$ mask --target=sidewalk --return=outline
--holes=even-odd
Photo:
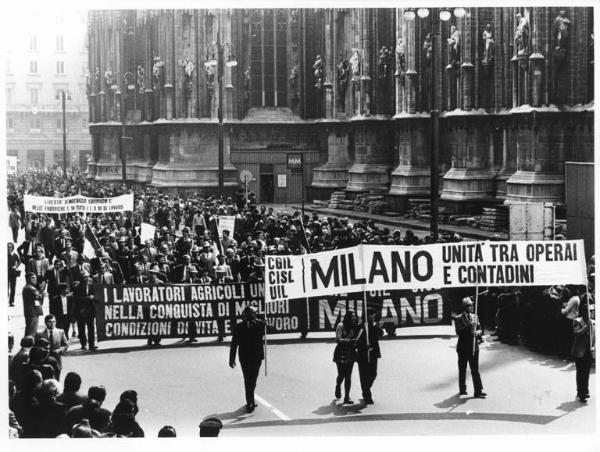
[[[376,223],[395,228],[411,229],[415,232],[419,231],[424,232],[429,232],[430,228],[429,223],[415,219],[409,219],[398,216],[392,216],[373,214],[367,212],[339,209],[332,209],[319,206],[312,204],[305,204],[305,212],[316,212],[320,215],[324,216],[345,217],[352,220],[361,221],[373,220]],[[439,224],[439,232],[452,234],[457,233],[465,239],[476,240],[508,240],[508,234],[500,232],[491,232],[481,230],[467,226],[460,226],[445,224]],[[293,209],[301,209],[296,204]]]

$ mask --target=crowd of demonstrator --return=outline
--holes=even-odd
[[[8,180],[9,225],[12,230],[13,242],[8,244],[9,305],[14,306],[17,279],[24,278],[23,303],[26,325],[24,344],[10,367],[22,366],[12,388],[17,390],[12,406],[17,407],[15,414],[25,434],[39,435],[39,426],[33,425],[23,413],[35,407],[36,418],[54,418],[59,390],[60,366],[51,366],[67,348],[54,338],[40,337],[39,320],[46,302],[57,328],[65,331],[65,340],[77,334],[82,349],[96,350],[92,284],[96,282],[110,284],[150,284],[183,283],[213,284],[264,280],[264,256],[316,252],[353,246],[361,243],[400,245],[415,245],[433,243],[431,237],[418,238],[411,230],[405,232],[379,227],[372,220],[351,222],[346,218],[282,213],[258,204],[251,193],[247,198],[240,189],[234,198],[203,197],[193,194],[168,195],[152,188],[134,189],[118,184],[104,184],[86,180],[82,175],[65,177],[44,171],[29,171]],[[562,287],[544,288],[536,287],[488,289],[480,297],[478,312],[484,327],[501,341],[511,344],[522,342],[535,349],[564,356],[569,354],[573,336],[571,324],[560,312],[570,296]],[[88,214],[44,215],[24,211],[23,198],[25,193],[42,196],[71,196],[110,197],[134,192],[134,212],[107,214]],[[222,215],[235,216],[235,231],[217,230],[217,218]],[[141,240],[141,223],[150,223],[157,228],[153,239]],[[89,403],[100,409],[102,390],[90,387]],[[91,419],[80,428],[105,432],[123,427],[118,422],[115,428],[112,417],[107,431],[97,430]],[[463,240],[457,234],[440,236],[442,242]],[[93,254],[83,252],[86,238],[94,248]],[[593,294],[594,270],[592,261],[588,273]],[[386,325],[387,335],[394,335],[395,325]],[[24,229],[24,241],[17,243],[20,229]],[[43,430],[44,435],[54,434],[56,430]],[[122,421],[130,428],[136,421]],[[459,303],[465,294],[461,293],[455,300]],[[593,297],[589,299],[593,316]],[[63,427],[61,434],[73,426]]]

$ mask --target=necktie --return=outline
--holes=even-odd
[[[54,349],[53,338],[53,329],[50,329],[49,331],[49,335],[50,349],[52,350]]]
[[[56,272],[56,281],[57,285],[60,284],[60,278],[58,270]]]

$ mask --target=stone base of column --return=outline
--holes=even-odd
[[[505,204],[509,204],[512,202],[547,202],[559,205],[564,205],[565,187],[564,175],[556,174],[542,173],[530,171],[516,171],[506,182],[507,191]]]
[[[134,160],[127,163],[127,180],[143,184],[150,183],[152,180],[152,169],[155,164],[154,162],[139,160]]]
[[[391,173],[391,186],[388,194],[392,195],[410,197],[428,197],[430,194],[430,169],[408,165],[400,165]]]
[[[186,190],[189,189],[197,189],[199,193],[215,195],[218,191],[218,168],[198,165],[191,165],[188,163],[162,163],[160,162],[152,167],[152,177],[150,185],[159,188],[169,188]],[[224,188],[227,193],[234,193],[239,184],[236,168],[230,164],[225,164],[224,169]]]
[[[512,171],[504,171],[499,173],[496,177],[496,200],[503,201],[506,199],[507,193],[507,188],[506,183],[509,178],[514,174],[514,170]]]
[[[348,183],[349,171],[351,165],[349,161],[347,165],[333,165],[327,163],[313,170],[313,180],[312,187],[319,188],[329,188],[341,190],[345,189]]]
[[[122,181],[122,166],[120,161],[105,161],[99,160],[96,164],[96,173],[95,180],[102,182],[118,182]]]
[[[355,163],[348,172],[349,178],[346,190],[356,192],[363,192],[371,190],[380,191],[388,191],[390,184],[390,168],[381,164],[371,164]]]
[[[86,173],[86,179],[95,179],[97,170],[97,166],[96,162],[89,161]]]
[[[465,202],[481,202],[494,201],[495,187],[495,175],[493,171],[489,170],[460,168],[452,168],[443,176],[443,188],[441,194],[441,199],[446,201]]]

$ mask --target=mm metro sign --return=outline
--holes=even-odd
[[[287,168],[290,169],[301,169],[303,166],[303,154],[297,153],[288,153],[287,156]]]

